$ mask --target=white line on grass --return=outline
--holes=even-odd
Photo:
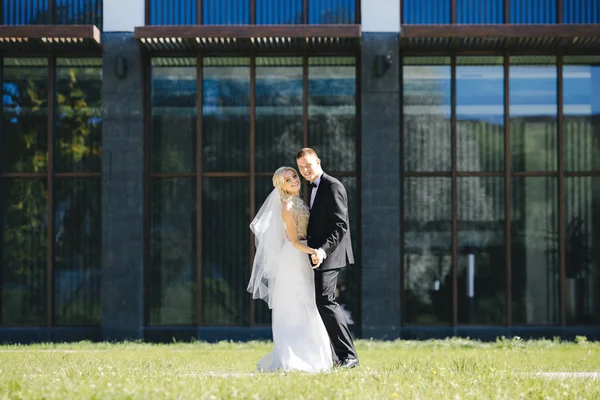
[[[535,373],[527,373],[523,375],[535,376],[547,379],[563,379],[568,378],[589,379],[593,379],[595,380],[600,379],[600,372],[539,372]]]

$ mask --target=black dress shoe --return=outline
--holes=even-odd
[[[351,358],[341,361],[339,366],[342,368],[350,369],[353,368],[360,366],[359,360],[354,358]]]

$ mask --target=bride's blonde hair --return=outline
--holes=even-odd
[[[309,216],[309,211],[303,200],[297,195],[287,193],[284,189],[285,180],[284,175],[285,172],[290,171],[299,176],[296,170],[291,167],[284,166],[277,169],[274,174],[272,179],[273,185],[279,192],[282,203],[285,204],[291,203],[291,207],[293,214],[298,236],[300,238],[305,238]]]

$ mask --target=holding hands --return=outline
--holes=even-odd
[[[312,269],[317,269],[322,263],[325,257],[324,256],[324,251],[321,249],[312,249],[311,258],[313,265]]]

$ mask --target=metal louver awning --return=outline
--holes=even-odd
[[[94,25],[24,25],[22,26],[0,26],[0,51],[32,53],[41,53],[53,51],[78,52],[97,52],[101,50],[100,30]]]
[[[517,24],[507,24],[503,25],[406,25],[402,27],[400,35],[400,48],[407,51],[418,51],[423,50],[432,51],[465,50],[489,50],[560,51],[567,52],[600,51],[600,26],[581,24],[523,25]]]
[[[218,51],[274,51],[279,52],[305,50],[335,52],[357,50],[360,41],[361,31],[360,25],[247,25],[233,26],[229,25],[219,26],[147,26],[135,28],[135,38],[140,41],[143,47],[152,52],[188,52],[201,51],[205,52]]]

